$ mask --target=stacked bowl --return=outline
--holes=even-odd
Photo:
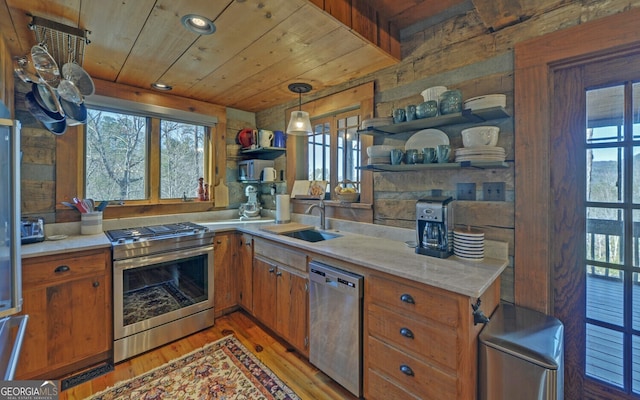
[[[496,126],[477,126],[472,128],[464,129],[461,133],[464,148],[456,149],[456,162],[473,161],[500,162],[505,161],[506,156],[505,149],[501,147],[496,147],[500,129]]]

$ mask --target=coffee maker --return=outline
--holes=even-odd
[[[442,258],[446,258],[453,254],[453,228],[454,224],[453,219],[452,197],[440,196],[434,196],[418,200],[416,206],[416,223],[417,245],[415,249],[415,253]]]

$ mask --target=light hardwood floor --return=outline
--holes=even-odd
[[[347,399],[356,400],[354,396],[317,369],[295,351],[291,351],[280,341],[276,339],[242,311],[237,311],[216,319],[215,326],[115,365],[114,371],[64,391],[59,396],[60,400],[84,399],[92,394],[143,373],[225,336],[232,333],[269,368],[302,399],[325,400]]]

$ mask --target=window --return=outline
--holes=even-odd
[[[210,131],[204,126],[119,112],[89,108],[85,139],[85,197],[104,200],[157,202],[161,200],[171,200],[195,197],[199,177],[207,179],[205,166],[209,160],[207,152]]]
[[[360,182],[360,171],[358,167],[362,164],[360,155],[362,146],[357,131],[360,120],[357,110],[342,113],[332,117],[328,117],[312,120],[314,134],[309,137],[308,144],[309,170],[308,180],[328,180],[328,189],[332,188],[344,181]],[[328,191],[333,197],[333,190]]]

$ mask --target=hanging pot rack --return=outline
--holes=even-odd
[[[32,21],[28,25],[30,29],[34,31],[37,43],[45,46],[48,52],[60,66],[68,62],[74,62],[81,66],[83,65],[85,52],[85,46],[90,43],[88,36],[91,32],[86,30],[66,25],[40,17],[32,16]]]

